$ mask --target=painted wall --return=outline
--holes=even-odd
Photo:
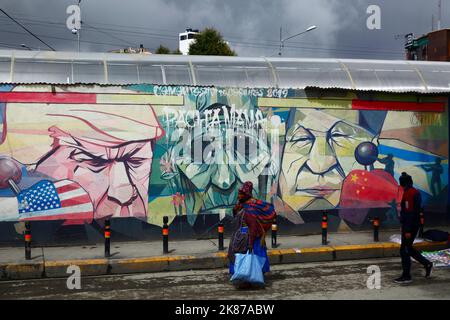
[[[0,86],[0,221],[17,235],[23,231],[17,222],[27,220],[57,223],[60,230],[72,226],[97,226],[105,217],[121,218],[126,224],[115,222],[122,234],[133,238],[140,238],[129,223],[156,226],[148,231],[159,235],[163,215],[169,216],[170,222],[183,223],[184,233],[197,234],[196,225],[203,220],[201,234],[219,219],[228,219],[237,197],[237,191],[244,181],[253,181],[255,196],[273,203],[286,228],[301,233],[319,222],[323,210],[330,210],[334,229],[358,229],[365,225],[374,214],[381,216],[384,225],[397,224],[396,211],[401,194],[397,181],[403,170],[413,176],[415,187],[420,189],[426,211],[445,216],[448,197],[448,97],[345,92],[319,92],[288,89],[246,89],[141,85],[121,87],[113,86]],[[20,190],[16,194],[8,181],[14,181]]]

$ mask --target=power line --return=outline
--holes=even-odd
[[[171,40],[178,40],[178,36],[170,35],[166,34],[154,33],[135,31],[122,30],[118,29],[110,28],[102,28],[94,27],[93,25],[89,25],[88,29],[91,28],[91,29],[100,30],[100,29],[105,30],[131,34],[138,36],[144,35],[149,36],[149,34],[153,38],[159,38]],[[26,21],[36,21],[34,22],[30,22],[30,24],[40,25],[46,27],[48,26],[46,25],[52,25],[52,28],[56,27],[63,28],[65,28],[61,25],[64,23],[60,22],[51,22],[36,20],[32,20],[30,19]],[[85,21],[82,23],[86,25]]]
[[[120,38],[109,33],[103,31],[86,23],[84,23],[84,25],[97,31],[103,34],[105,34],[113,38],[133,46],[134,44],[126,40]]]
[[[167,31],[171,34],[175,33],[179,33],[179,30],[168,29],[152,28],[137,26],[128,26],[117,24],[111,24],[96,22],[96,25],[103,25],[108,26],[121,27],[129,29],[138,29],[155,31],[156,30],[163,31]],[[24,18],[21,20],[33,21],[46,23],[53,24],[63,25],[66,23],[62,21],[55,21],[49,22],[51,18],[47,20],[40,20]],[[20,14],[16,14],[16,16],[26,17],[30,17],[31,16]]]
[[[101,45],[116,46],[114,47],[120,46],[124,46],[124,44],[112,43],[100,42],[96,41],[80,40],[80,42],[90,43],[91,44],[97,45]],[[39,35],[40,36],[43,38],[55,39],[65,41],[75,42],[78,41],[74,39],[70,39],[59,37],[53,36]],[[0,33],[5,33],[18,34],[22,35],[26,33],[7,30],[0,30]]]
[[[337,48],[328,48],[312,46],[313,47],[287,45],[286,48],[298,51],[299,49],[312,51],[330,51],[338,53],[350,53],[354,55],[381,55],[386,56],[401,55],[402,53],[397,51],[377,50],[377,49],[364,46],[341,46],[342,49]],[[135,31],[131,31],[112,28],[96,27],[88,24],[87,29],[93,29],[98,32],[108,35],[125,43],[131,44],[130,42],[101,30],[106,30],[121,33],[130,34],[136,37],[140,37],[145,36],[149,38],[155,38],[171,40],[178,39],[178,36],[169,35],[158,33],[154,33]],[[278,47],[278,40],[271,40],[267,39],[262,42],[235,41],[230,39],[243,39],[250,40],[250,38],[236,37],[224,37],[228,40],[235,46],[242,47],[248,47],[268,49]],[[50,27],[47,25],[52,25],[52,27],[62,27],[62,22],[55,22],[30,19],[23,19],[29,21],[33,21],[37,22],[32,24],[42,25],[45,27]],[[123,27],[126,28],[133,28],[151,30],[153,29],[143,27],[96,23],[98,24]],[[45,36],[42,35],[42,37],[52,38],[67,41],[73,41],[64,38]],[[102,43],[85,40],[81,42],[110,45],[110,43]],[[308,44],[302,41],[301,44]],[[300,43],[298,42],[294,42],[291,44]],[[116,46],[120,44],[112,44]]]
[[[21,27],[28,33],[41,42],[51,49],[52,51],[56,51],[56,50],[45,42],[32,32],[29,30],[19,22],[12,17],[2,9],[0,7],[0,11],[9,18]]]
[[[143,35],[148,36],[153,36],[150,38],[158,38],[162,39],[173,40],[178,39],[178,36],[168,35],[169,34],[155,33],[133,31],[111,28],[95,27],[92,25],[89,26],[94,29],[95,29],[101,33],[100,29],[105,30],[129,34],[139,36]],[[337,48],[350,48],[363,49],[370,50],[370,52],[377,51],[382,52],[376,48],[366,46],[362,46],[350,45],[345,44],[340,46],[339,45],[334,48],[330,48],[330,50],[345,50]],[[133,26],[127,26],[114,24],[96,23],[98,25],[105,25],[122,27],[127,28],[152,30],[165,30],[169,31],[178,32],[177,31],[166,29],[155,29],[143,27]],[[224,33],[224,37],[231,42],[238,43],[249,43],[245,41],[235,41],[231,39],[257,40],[262,40],[258,38],[239,37],[231,36],[226,36]],[[35,24],[47,25],[45,24],[57,25],[58,27],[62,27],[63,22],[51,22],[39,20],[31,19],[27,19],[25,20],[30,21],[39,22]],[[279,40],[266,39],[261,42],[256,44],[273,44],[279,47]],[[297,42],[292,40],[291,44],[299,44],[314,45],[314,43],[307,42],[303,41]],[[108,35],[112,36],[111,34]]]
[[[335,51],[352,52],[376,53],[391,53],[395,54],[400,53],[397,51],[393,51],[371,50],[366,50],[344,49],[331,48],[319,47],[297,46],[289,45],[285,45],[285,47],[290,48],[308,49],[315,50]],[[240,44],[258,47],[258,46],[263,47],[276,47],[279,45],[271,44],[263,44],[247,42],[234,41],[230,41],[230,43]]]
[[[386,56],[388,54],[401,54],[400,52],[396,51],[367,50],[345,49],[328,48],[320,47],[294,46],[289,45],[284,46],[288,49],[298,49],[320,51],[331,51],[345,53],[357,54],[362,55],[360,54],[370,55],[368,54],[377,55],[382,55]],[[270,44],[256,43],[240,41],[230,41],[233,45],[242,47],[265,48],[273,48],[278,47],[278,44]],[[124,44],[115,43],[111,43],[97,42],[85,40],[80,40],[83,42],[88,43],[110,45],[119,46],[123,46]],[[74,40],[52,36],[48,36],[40,35],[44,37],[56,39],[67,41],[76,41]],[[131,43],[117,37],[114,37],[129,44]],[[12,31],[2,30],[1,32],[8,32],[13,33]]]
[[[305,50],[309,51],[313,51],[316,53],[325,53],[319,51],[336,51],[342,53],[348,52],[353,55],[362,56],[379,55],[388,56],[388,53],[378,52],[373,52],[353,50],[349,50],[325,48],[308,47],[290,46],[285,46],[288,50],[301,51]],[[235,43],[232,45],[244,47],[257,48],[269,50],[273,50],[278,45],[261,45],[249,43],[243,43],[241,44]],[[124,46],[124,44],[93,41],[84,40],[80,40],[81,42],[88,43],[96,45],[104,45],[117,47],[118,46]],[[73,42],[78,41],[74,39],[69,39],[60,37],[40,35],[41,37]],[[0,33],[25,34],[21,32],[12,31],[8,30],[0,30]],[[150,48],[151,50],[155,50],[154,48]]]
[[[122,42],[121,44],[116,44],[114,45],[126,46],[125,43],[129,45],[136,45],[136,43],[132,43],[129,41],[125,40],[122,38],[115,36],[110,33],[100,30],[105,28],[99,28],[92,26],[94,25],[89,25],[84,22],[82,23],[87,26],[84,28],[85,32],[93,32],[91,31],[99,32],[105,34]],[[138,35],[134,35],[134,37],[144,38],[143,37],[143,35],[147,36],[147,38],[155,38],[168,39],[173,40],[175,37],[176,39],[179,37],[154,35],[146,33],[139,33]],[[38,22],[36,23],[31,23],[29,24],[42,25],[43,27],[60,28],[66,28],[58,24],[50,22]],[[61,39],[61,38],[49,36],[40,35],[41,37],[46,38],[52,38]],[[86,42],[88,41],[79,40],[82,42]],[[91,43],[97,43],[99,42],[95,42],[91,41]],[[127,33],[126,31],[121,31],[119,32],[123,32]],[[50,24],[51,25],[46,25],[46,24]],[[55,24],[54,26],[52,25]]]
[[[315,47],[299,46],[287,45],[286,48],[295,49],[307,50],[316,52],[319,51],[333,51],[339,53],[350,53],[356,55],[380,55],[387,56],[400,55],[403,53],[396,51],[386,51],[366,50],[344,49],[337,49],[331,48]],[[272,45],[268,44],[266,45],[262,45],[257,43],[245,42],[231,42],[232,45],[237,46],[247,47],[260,48],[275,48],[279,46],[274,44]]]

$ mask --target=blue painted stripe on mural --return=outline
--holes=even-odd
[[[378,147],[380,154],[386,155],[387,154],[392,153],[395,157],[410,161],[429,162],[433,162],[440,157],[438,157],[431,155],[424,154],[419,152],[410,151],[392,147],[383,145],[379,145]]]
[[[14,85],[0,85],[0,92],[10,92],[14,87]],[[6,108],[6,104],[0,102],[0,122],[3,122],[4,118],[3,120],[4,109]],[[2,134],[0,130],[0,139]]]
[[[14,87],[14,85],[0,85],[0,92],[7,92],[11,91]]]

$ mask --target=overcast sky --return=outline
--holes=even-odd
[[[153,51],[161,44],[173,50],[178,48],[178,34],[188,27],[201,30],[206,27],[213,27],[219,30],[239,56],[273,56],[278,54],[280,25],[283,29],[283,38],[304,31],[309,25],[318,25],[317,29],[287,41],[283,50],[283,56],[388,59],[403,59],[404,38],[395,39],[396,35],[403,35],[410,32],[420,36],[432,29],[432,15],[438,16],[438,0],[240,0],[82,0],[81,5],[83,26],[81,33],[81,51],[92,51],[103,52],[130,46],[137,47],[141,44]],[[66,8],[79,0],[0,0],[0,7],[27,27],[58,51],[77,51],[76,37],[66,28]],[[22,43],[34,49],[46,49],[45,45],[35,39],[0,12],[0,48],[19,47]],[[366,11],[369,5],[378,5],[381,9],[381,30],[370,30],[365,26],[368,15]],[[441,25],[444,29],[450,25],[450,0],[443,0]]]

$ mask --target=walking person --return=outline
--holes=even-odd
[[[238,192],[238,202],[233,209],[234,221],[233,219],[234,231],[231,238],[228,253],[230,275],[234,274],[235,253],[240,253],[253,252],[254,254],[265,258],[265,262],[262,268],[262,273],[270,272],[270,267],[265,240],[265,234],[270,229],[272,224],[276,217],[276,213],[272,204],[253,198],[252,192],[254,187],[251,181],[246,181]]]
[[[411,257],[423,265],[425,269],[425,276],[426,278],[430,277],[433,266],[432,262],[423,257],[420,252],[413,248],[413,244],[420,227],[420,219],[421,197],[420,192],[413,187],[413,181],[411,176],[404,172],[403,171],[399,179],[400,184],[404,191],[401,203],[400,221],[401,225],[401,243],[400,252],[403,271],[402,276],[394,280],[397,283],[403,284],[410,283],[412,280],[410,271],[411,269]]]

